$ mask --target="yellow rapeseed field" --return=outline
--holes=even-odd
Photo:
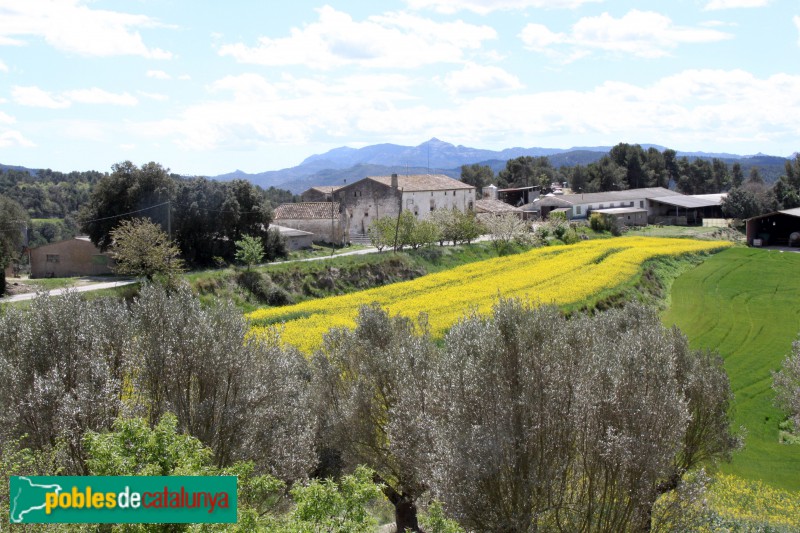
[[[488,312],[498,297],[523,297],[542,303],[567,305],[580,302],[602,291],[616,287],[633,279],[645,261],[659,256],[709,252],[730,246],[727,242],[639,237],[618,238],[586,241],[575,245],[539,248],[525,253],[473,263],[413,280],[340,296],[308,301],[290,306],[258,309],[247,316],[253,325],[252,332],[256,334],[273,325],[283,325],[282,339],[309,354],[321,344],[323,334],[333,327],[352,327],[360,305],[376,302],[393,314],[415,317],[422,312],[427,313],[432,334],[442,336],[467,309],[474,308],[483,313]]]

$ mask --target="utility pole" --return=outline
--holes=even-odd
[[[395,234],[394,249],[395,254],[397,250],[398,239],[399,235],[399,227],[400,217],[402,213],[403,207],[402,199],[403,195],[403,190],[401,187],[399,197],[400,197],[399,204],[399,209],[396,224]]]

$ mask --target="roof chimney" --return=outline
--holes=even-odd
[[[399,184],[398,183],[398,176],[395,172],[391,176],[391,187],[394,189],[398,189]]]

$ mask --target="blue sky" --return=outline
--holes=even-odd
[[[668,1],[566,0],[405,0],[377,2],[272,2],[161,0],[0,0],[0,163],[58,170],[109,170],[114,163],[129,159],[139,164],[154,160],[184,175],[214,175],[238,169],[255,172],[294,166],[310,155],[344,145],[356,147],[386,142],[416,146],[432,137],[476,148],[597,146],[622,142],[659,144],[680,150],[787,155],[800,150],[800,4],[795,0],[674,0]]]

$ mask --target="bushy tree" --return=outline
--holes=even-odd
[[[639,305],[598,315],[566,318],[554,307],[531,307],[517,301],[500,301],[489,318],[473,314],[461,320],[449,332],[434,375],[434,404],[435,460],[431,463],[434,491],[466,527],[481,531],[631,531],[650,528],[652,507],[661,493],[674,489],[684,472],[702,461],[723,458],[735,444],[728,429],[731,392],[720,358],[689,351],[686,341],[676,330],[664,330],[655,312]]]
[[[111,254],[115,261],[114,272],[124,275],[143,276],[150,281],[157,275],[163,275],[171,278],[183,272],[183,262],[179,257],[180,251],[159,226],[148,219],[142,218],[137,218],[130,220],[124,220],[112,230],[110,234],[114,244]]]
[[[9,308],[0,314],[0,375],[4,376],[4,384],[0,389],[0,441],[24,437],[23,444],[34,450],[49,450],[63,441],[66,473],[86,474],[82,437],[89,430],[97,431],[109,428],[121,409],[122,384],[125,376],[125,360],[132,333],[129,317],[123,304],[109,300],[83,301],[76,292],[57,297],[38,296],[26,309]]]
[[[289,480],[303,478],[314,464],[313,437],[314,422],[309,388],[310,376],[306,361],[297,351],[282,348],[278,339],[272,336],[252,337],[247,335],[249,325],[230,301],[209,308],[202,306],[186,285],[171,294],[157,286],[147,286],[131,307],[132,322],[137,334],[134,339],[130,361],[134,388],[134,414],[147,416],[152,425],[167,411],[176,414],[180,429],[196,437],[213,450],[216,463],[221,466],[242,458],[252,458],[258,466],[283,479]]]
[[[363,306],[359,312],[354,330],[334,329],[325,337],[323,349],[313,357],[317,380],[318,399],[324,422],[322,440],[338,446],[345,462],[350,465],[365,464],[375,470],[387,497],[394,506],[398,531],[418,529],[416,500],[425,490],[424,459],[432,447],[428,437],[430,396],[429,371],[434,358],[435,348],[424,321],[416,325],[406,318],[390,316],[377,306]]]
[[[241,240],[235,242],[237,250],[236,255],[236,259],[246,265],[248,271],[252,265],[260,263],[264,256],[264,248],[261,242],[257,239],[249,235],[244,235]]]
[[[793,349],[791,354],[787,356],[782,365],[780,371],[773,373],[773,387],[776,393],[775,402],[779,407],[788,413],[793,422],[795,430],[800,429],[800,341],[796,341],[793,345]]]
[[[440,238],[442,242],[450,242],[455,245],[460,242],[464,242],[468,243],[480,236],[484,229],[481,223],[472,211],[464,212],[457,209],[436,209],[431,216],[431,221],[435,223],[440,230]]]
[[[507,252],[514,243],[525,244],[529,242],[531,235],[528,224],[516,213],[504,213],[499,216],[491,216],[484,219],[483,224],[491,237],[493,245],[498,252]]]
[[[476,163],[471,165],[462,165],[461,170],[461,181],[475,187],[478,194],[481,194],[483,188],[491,184],[495,180],[494,172],[490,166]]]

